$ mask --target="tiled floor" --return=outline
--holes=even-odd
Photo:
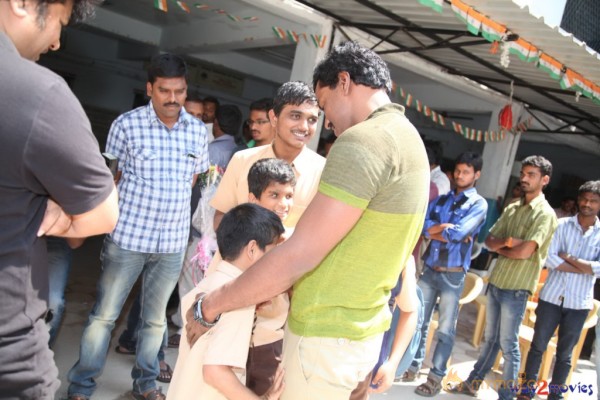
[[[83,327],[94,301],[95,284],[100,272],[98,256],[102,238],[91,238],[76,252],[66,295],[67,300],[65,318],[63,326],[54,349],[62,383],[57,398],[65,398],[67,386],[66,374],[79,355],[79,344]],[[121,317],[113,334],[113,339],[102,376],[97,380],[98,388],[92,399],[100,400],[113,400],[130,399],[131,381],[130,374],[133,361],[133,356],[117,354],[114,350],[116,338],[123,328],[124,313]],[[477,358],[478,352],[469,342],[475,319],[475,308],[467,304],[462,308],[459,320],[457,337],[452,359],[452,368],[460,378],[466,378]],[[596,385],[596,366],[590,361],[580,361],[571,383],[593,384],[594,394],[570,394],[569,399],[590,399],[595,400],[598,392]],[[426,379],[426,369],[416,383],[397,383],[387,393],[372,395],[372,400],[397,399],[423,399],[414,393],[414,388]],[[479,392],[478,399],[493,400],[497,398],[496,392],[489,388]],[[441,392],[437,397],[444,399],[472,399],[472,397]],[[167,349],[166,359],[173,367],[177,357],[177,349]],[[165,393],[169,386],[157,382]]]

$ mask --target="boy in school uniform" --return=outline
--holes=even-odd
[[[246,364],[254,320],[255,306],[250,306],[223,314],[209,334],[205,335],[191,347],[186,340],[180,341],[179,354],[171,384],[166,399],[191,399],[200,397],[204,400],[217,399],[277,399],[283,389],[283,370],[278,368],[272,388],[261,398],[244,386]],[[197,293],[210,291],[235,278],[240,275],[269,250],[277,245],[284,230],[281,220],[275,213],[255,204],[243,204],[234,208],[225,215],[217,231],[217,242],[222,258],[215,271],[200,282],[198,286],[184,297],[182,310],[187,310],[195,300]]]

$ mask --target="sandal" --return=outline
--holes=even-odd
[[[449,390],[450,393],[471,395],[469,396],[477,397],[478,389],[474,388],[472,384],[466,381],[462,381],[457,384]]]
[[[166,368],[161,368],[159,374],[156,379],[160,382],[166,383],[170,383],[171,379],[172,379],[173,371],[169,365],[165,362]]]
[[[178,348],[180,343],[181,335],[179,334],[172,334],[168,339],[168,347],[171,348]]]
[[[412,371],[409,369],[404,372],[400,377],[397,377],[393,380],[396,382],[412,382],[416,381],[417,377],[417,372]]]
[[[132,392],[132,395],[135,400],[166,400],[166,397],[162,392],[161,388],[156,388],[142,394]]]
[[[132,350],[125,347],[121,345],[119,345],[115,348],[115,352],[119,353],[120,354],[131,355],[135,355],[135,350]]]
[[[442,389],[441,378],[433,378],[432,376],[428,376],[426,382],[420,385],[415,389],[415,393],[421,396],[428,397],[432,397],[436,396],[440,393]]]

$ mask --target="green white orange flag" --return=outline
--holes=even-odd
[[[566,68],[560,79],[560,85],[562,89],[570,89],[576,87],[575,80],[579,74],[578,74],[574,71],[568,68]]]
[[[187,13],[190,13],[190,9],[186,3],[182,1],[176,1],[176,3],[179,7],[179,8]]]
[[[441,13],[442,13],[444,0],[418,0],[420,4],[431,8],[435,11]]]
[[[484,16],[483,16],[482,20],[481,33],[484,38],[491,42],[500,41],[503,37],[507,30],[505,26],[494,21]]]
[[[468,14],[471,7],[464,3],[460,0],[451,0],[451,7],[459,19],[463,20],[463,22],[467,23]]]
[[[155,8],[164,12],[166,12],[168,11],[167,2],[166,0],[154,0],[154,6]]]
[[[510,42],[509,52],[518,56],[522,61],[529,62],[535,62],[539,60],[539,52],[538,48],[525,40],[520,38],[515,41]]]
[[[544,53],[542,53],[539,60],[538,67],[540,69],[547,72],[553,79],[558,80],[560,79],[561,75],[562,68],[562,64],[555,59]]]
[[[471,8],[470,8],[467,15],[467,30],[476,36],[478,35],[482,26],[483,15]]]

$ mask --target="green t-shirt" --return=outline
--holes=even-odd
[[[526,241],[535,241],[537,245],[536,251],[527,259],[512,259],[499,255],[498,260],[491,274],[489,283],[503,290],[526,290],[533,294],[539,279],[541,269],[546,259],[553,234],[557,226],[557,220],[555,212],[546,200],[544,195],[540,194],[528,204],[524,204],[523,200],[508,205],[499,219],[490,230],[490,234],[496,237],[504,239],[509,237],[513,237]]]
[[[294,287],[290,316],[288,320],[289,327],[295,334],[303,336],[342,337],[358,341],[389,329],[391,316],[387,305],[391,291],[411,253],[422,228],[427,204],[429,185],[429,167],[423,143],[414,127],[405,116],[403,106],[389,104],[376,110],[364,121],[348,129],[339,137],[329,153],[319,188],[320,193],[364,210],[358,222],[344,238],[315,269],[300,279]]]

